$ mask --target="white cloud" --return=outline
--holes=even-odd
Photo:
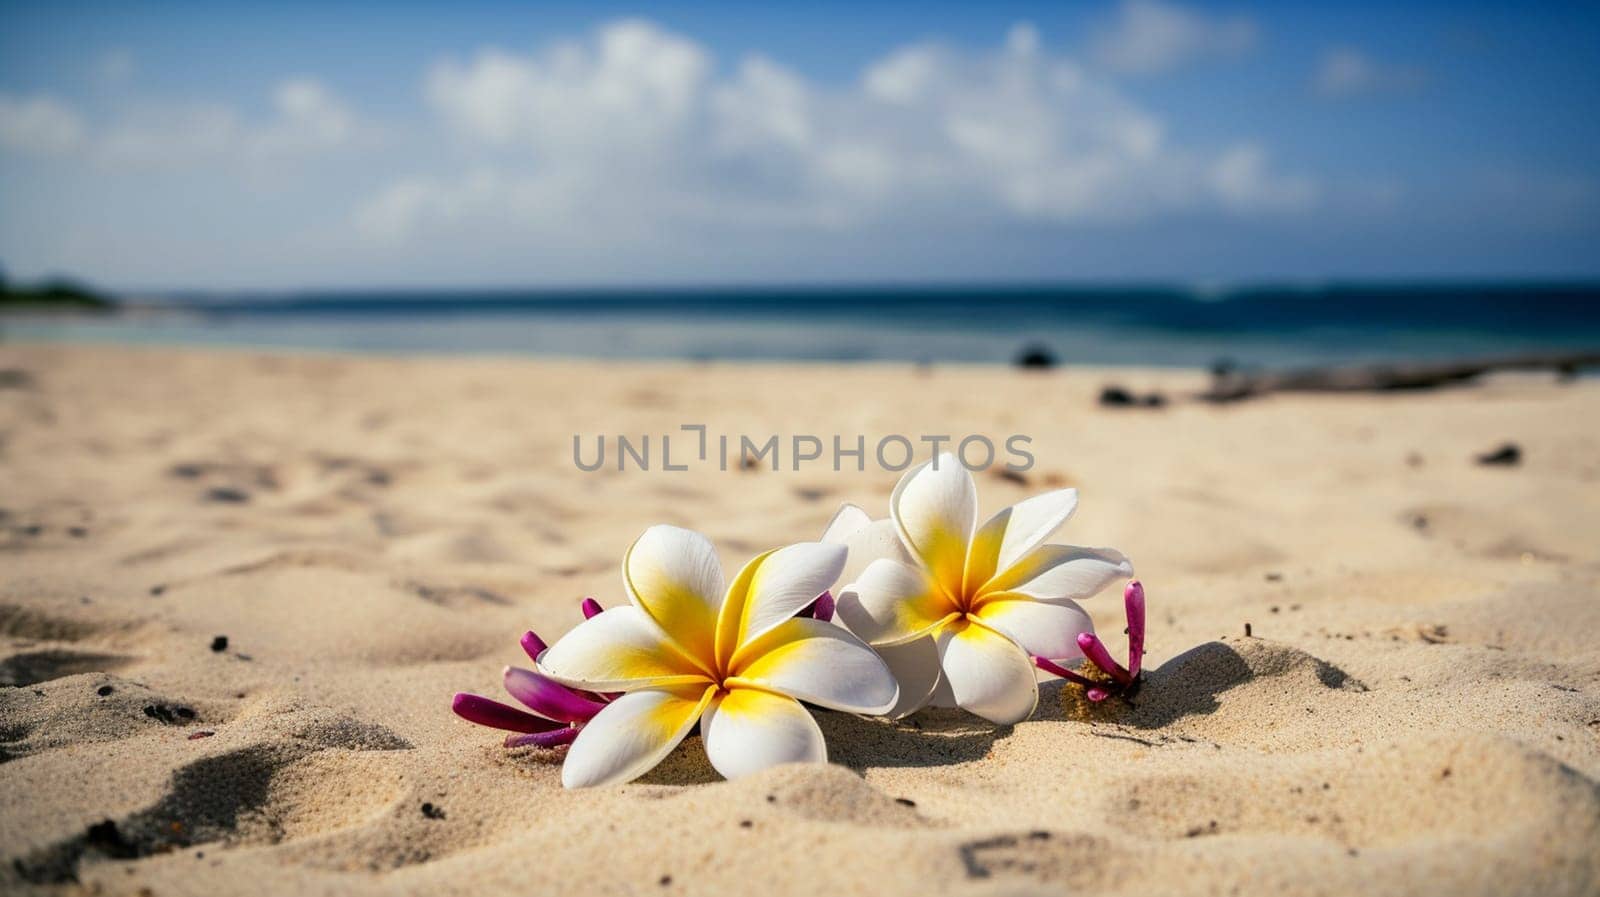
[[[271,95],[273,114],[261,121],[251,121],[230,106],[213,104],[175,105],[161,103],[141,105],[129,110],[120,121],[106,129],[96,145],[99,158],[108,164],[148,166],[181,165],[200,161],[251,162],[312,154],[346,148],[371,132],[329,88],[311,78],[295,78],[280,82]]]
[[[1314,198],[1311,184],[1275,173],[1261,148],[1245,143],[1208,150],[1175,145],[1159,120],[1073,60],[1044,52],[1032,26],[1017,25],[1001,48],[976,54],[930,43],[900,49],[868,67],[857,84],[827,89],[763,56],[746,57],[730,75],[718,76],[704,47],[645,22],[628,20],[603,27],[589,40],[560,42],[528,56],[494,50],[432,67],[424,96],[460,143],[469,173],[404,178],[363,205],[355,218],[363,233],[386,240],[461,229],[503,234],[507,228],[563,242],[588,234],[613,244],[635,232],[644,240],[675,227],[719,228],[737,236],[752,228],[851,231],[906,222],[964,226],[1010,219],[1070,224],[1125,221],[1177,211],[1214,209],[1243,215],[1302,206]]]
[[[220,104],[176,104],[160,101],[133,102],[122,109],[113,121],[92,123],[65,100],[49,96],[17,97],[0,93],[0,149],[36,155],[80,156],[109,167],[187,165],[205,161],[231,163],[279,159],[342,149],[376,137],[376,129],[356,117],[345,103],[315,79],[297,78],[281,82],[272,93],[272,115],[253,122],[232,106]]]
[[[273,101],[277,116],[246,138],[253,143],[249,150],[262,155],[294,154],[348,146],[360,137],[362,128],[349,108],[324,85],[311,78],[297,78],[283,82],[274,90]]]
[[[1213,160],[1207,173],[1208,186],[1227,208],[1241,212],[1273,211],[1306,207],[1316,199],[1316,191],[1308,180],[1277,177],[1270,171],[1266,151],[1254,144],[1240,144],[1231,148]]]
[[[405,236],[409,228],[424,217],[435,225],[451,226],[473,212],[488,212],[504,204],[515,205],[511,192],[519,187],[492,170],[477,170],[456,181],[447,182],[425,177],[409,178],[395,183],[357,212],[357,225],[365,234],[385,240],[397,240]]]
[[[1359,50],[1351,48],[1333,48],[1324,54],[1313,77],[1313,89],[1325,97],[1340,98],[1379,93],[1403,93],[1415,91],[1422,86],[1425,79],[1424,73],[1418,68],[1380,63]]]
[[[1199,61],[1239,56],[1253,48],[1259,34],[1254,20],[1244,17],[1212,18],[1198,12],[1155,0],[1123,0],[1115,20],[1098,29],[1090,49],[1091,58],[1106,69],[1122,74],[1147,75],[1165,72]]]
[[[168,164],[188,164],[201,159],[227,156],[238,143],[243,129],[238,114],[230,106],[197,104],[172,106],[160,104],[143,106],[122,115],[118,122],[103,129],[96,137],[93,150],[98,160],[109,165],[157,166]]]
[[[84,122],[78,112],[60,100],[45,96],[22,97],[0,93],[0,148],[26,154],[45,156],[67,154],[79,148],[85,136]]]
[[[529,57],[488,50],[467,67],[447,62],[435,66],[427,77],[426,95],[430,103],[467,136],[496,145],[522,143],[550,155],[587,154],[610,145],[623,150],[637,141],[661,142],[681,135],[703,93],[711,62],[699,46],[640,21],[624,21],[604,27],[592,46],[577,42],[557,43],[541,55]]]

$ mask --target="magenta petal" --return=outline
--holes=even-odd
[[[514,667],[506,667],[503,676],[505,689],[513,697],[535,712],[551,719],[570,723],[588,721],[606,705],[583,697],[571,689],[536,672]]]
[[[1087,698],[1092,702],[1098,703],[1106,700],[1111,694],[1103,688],[1096,687],[1088,689],[1086,693]]]
[[[825,622],[831,621],[834,615],[836,603],[830,592],[825,591],[795,616],[802,617],[810,617]]]
[[[1034,655],[1032,659],[1035,665],[1046,672],[1082,686],[1090,688],[1100,688],[1099,684],[1073,671],[1067,669],[1046,658]]]
[[[585,597],[581,604],[581,610],[585,619],[590,619],[603,612],[603,608],[597,600],[591,597]]]
[[[530,630],[523,635],[520,641],[522,648],[529,657],[536,662],[540,654],[548,649],[548,645],[534,632]]]
[[[1132,681],[1127,672],[1113,660],[1104,645],[1093,632],[1084,632],[1077,635],[1077,643],[1088,659],[1097,666],[1120,683],[1125,685]]]
[[[452,710],[460,717],[474,723],[494,728],[526,733],[542,732],[561,727],[563,724],[537,716],[487,698],[467,693],[457,693],[453,699]]]
[[[1141,583],[1137,580],[1132,580],[1125,589],[1125,608],[1128,626],[1129,660],[1128,668],[1130,679],[1137,679],[1141,671],[1145,636],[1146,609],[1145,594]]]
[[[555,730],[529,734],[507,736],[504,743],[505,748],[514,748],[528,746],[551,748],[571,743],[577,736],[580,730],[576,727],[565,727]]]

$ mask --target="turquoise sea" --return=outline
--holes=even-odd
[[[1063,364],[1204,366],[1225,358],[1244,365],[1310,364],[1383,359],[1401,360],[1541,351],[1600,350],[1600,284],[1435,283],[1392,285],[1265,286],[1221,291],[1166,287],[1034,286],[639,289],[615,290],[365,291],[244,294],[181,293],[129,299],[122,311],[99,316],[0,316],[0,340],[219,345],[387,353],[480,353],[613,358],[1006,363],[1028,347],[1038,347]]]

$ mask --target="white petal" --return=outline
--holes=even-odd
[[[893,675],[875,651],[842,628],[809,617],[790,619],[736,653],[731,677],[725,683],[747,682],[820,706],[857,713],[880,714],[894,707],[899,690]]]
[[[715,688],[702,689],[646,690],[623,695],[609,704],[584,726],[569,750],[562,767],[562,782],[567,789],[623,783],[642,775],[660,762],[691,730],[715,694]]]
[[[838,581],[843,585],[853,584],[870,564],[879,559],[891,559],[910,565],[919,563],[906,551],[895,523],[890,517],[874,521],[868,521],[865,525],[855,529],[842,539],[830,538],[838,527],[831,526],[822,541],[844,544],[848,550],[848,559]]]
[[[1077,489],[1061,489],[1034,496],[1001,511],[984,523],[975,534],[966,573],[966,586],[969,594],[977,592],[997,571],[1004,571],[1047,540],[1073,513],[1077,505]]]
[[[998,561],[998,569],[1006,569],[1023,556],[1044,543],[1075,511],[1078,501],[1077,489],[1068,488],[1045,493],[1028,498],[1008,509],[1008,519]]]
[[[657,525],[648,529],[628,550],[623,563],[624,580],[630,600],[697,658],[708,659],[712,656],[716,619],[724,594],[723,573],[714,548],[706,537],[694,531],[667,525]]]
[[[974,613],[981,621],[1015,641],[1026,653],[1058,661],[1078,661],[1082,656],[1075,640],[1080,632],[1094,632],[1091,619],[1074,601],[1043,602],[1021,597],[1006,599],[988,599]]]
[[[751,561],[736,578],[720,611],[717,638],[718,658],[729,658],[739,646],[747,644],[792,617],[833,586],[845,562],[847,551],[842,545],[819,543],[800,543],[772,551]]]
[[[879,559],[871,564],[854,583],[843,588],[838,596],[836,606],[839,619],[858,636],[875,645],[892,644],[911,640],[926,634],[957,609],[937,584],[920,568],[885,559]]]
[[[896,487],[890,499],[891,515],[908,550],[919,558],[950,595],[961,594],[968,549],[976,525],[977,505],[976,486],[970,474],[953,454],[946,453],[907,472]]]
[[[701,730],[706,752],[713,767],[726,778],[733,779],[783,763],[806,762],[824,763],[828,759],[823,734],[810,713],[797,700],[749,688],[735,688],[710,704],[701,720]]]
[[[928,699],[927,706],[938,708],[956,708],[957,704],[948,677],[944,675],[942,669],[937,684]]]
[[[1033,665],[1022,649],[1009,639],[977,624],[953,626],[942,633],[938,641],[943,673],[948,680],[957,706],[998,724],[1005,725],[1015,724],[1030,716],[1037,704],[1038,692]]]
[[[926,637],[904,644],[880,647],[876,649],[899,685],[899,697],[895,705],[884,715],[896,719],[902,718],[926,706],[940,679],[940,664],[938,648],[933,637]]]
[[[1133,567],[1124,555],[1112,549],[1046,545],[1035,550],[1008,569],[995,576],[983,589],[984,600],[1001,592],[1013,593],[1044,601],[1080,600],[1093,596],[1115,581],[1133,576]]]
[[[538,665],[541,672],[563,683],[600,691],[619,691],[709,681],[708,675],[667,638],[642,610],[629,606],[620,606],[609,609],[578,625],[540,655]]]
[[[820,541],[837,544],[846,544],[851,536],[872,522],[870,515],[863,509],[851,503],[842,503],[839,509],[826,527]]]

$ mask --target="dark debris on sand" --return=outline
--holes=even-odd
[[[1021,472],[1013,470],[1008,467],[1001,468],[992,468],[993,474],[996,478],[1020,486],[1027,486],[1030,480]]]
[[[0,370],[0,389],[31,389],[37,384],[34,378],[26,369],[9,368]]]
[[[1516,443],[1506,442],[1495,450],[1478,455],[1476,460],[1479,465],[1486,466],[1516,466],[1520,464],[1522,459],[1522,453],[1520,447]]]
[[[1055,367],[1059,362],[1056,355],[1048,346],[1038,343],[1033,343],[1023,347],[1013,359],[1014,366],[1026,369],[1047,369]]]
[[[143,707],[143,713],[147,716],[168,725],[186,725],[196,719],[197,715],[193,709],[185,706],[171,706],[164,704],[151,704]]]
[[[1119,385],[1112,384],[1104,387],[1099,396],[1098,402],[1101,407],[1118,408],[1128,407],[1161,408],[1167,404],[1167,398],[1161,393],[1155,392],[1139,395]]]
[[[1380,392],[1429,390],[1470,383],[1485,375],[1503,371],[1555,370],[1563,378],[1574,377],[1577,371],[1600,367],[1600,352],[1538,352],[1513,355],[1401,363],[1379,363],[1303,368],[1274,371],[1242,371],[1234,367],[1214,367],[1211,387],[1196,398],[1213,403],[1233,402],[1278,392]]]

